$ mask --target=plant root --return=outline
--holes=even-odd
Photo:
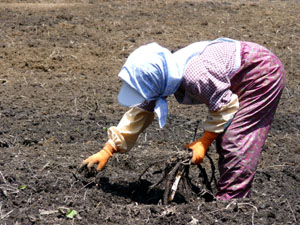
[[[198,165],[199,173],[199,177],[202,177],[204,186],[203,187],[199,187],[193,183],[189,175],[191,167],[191,160],[192,156],[185,151],[172,156],[165,161],[158,161],[151,164],[143,171],[139,177],[139,182],[146,173],[150,173],[152,175],[158,174],[162,174],[160,178],[153,184],[149,187],[148,192],[163,183],[164,192],[162,198],[162,204],[166,205],[173,201],[175,197],[176,192],[179,188],[180,184],[184,195],[185,200],[190,198],[193,193],[206,199],[204,200],[210,201],[214,199],[212,192],[211,182],[216,180],[214,174],[215,168],[212,160],[209,156],[213,174],[210,179],[209,179],[205,169],[200,165]],[[160,169],[153,172],[149,172],[150,168],[156,165],[163,165],[163,169]]]

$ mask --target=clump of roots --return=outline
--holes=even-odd
[[[192,155],[184,151],[172,156],[165,161],[158,161],[151,164],[143,171],[139,178],[140,181],[144,175],[153,176],[157,174],[161,174],[160,178],[154,183],[149,187],[148,192],[159,185],[163,185],[164,193],[162,199],[162,203],[165,205],[171,202],[174,198],[177,190],[181,187],[185,199],[189,199],[193,195],[201,196],[207,201],[211,201],[215,198],[212,192],[211,183],[216,180],[214,174],[215,168],[212,160],[208,155],[212,168],[212,174],[210,179],[209,179],[205,169],[201,165],[195,166],[191,166],[191,161]],[[191,167],[197,167],[199,173],[199,177],[202,181],[202,185],[195,185],[189,175]],[[154,166],[159,166],[159,170],[153,170]],[[163,168],[160,166],[163,165]]]

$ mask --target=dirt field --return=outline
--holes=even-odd
[[[52,0],[26,1],[2,0],[0,6],[0,224],[192,224],[300,224],[300,76],[300,5],[298,0],[222,1],[193,0],[189,1],[156,0],[148,1],[139,0],[125,1],[68,0],[64,1]],[[178,105],[172,96],[169,103],[170,109],[167,126],[160,131],[156,120],[141,136],[135,148],[127,154],[115,155],[103,172],[94,177],[87,178],[76,171],[82,160],[99,150],[107,140],[106,129],[116,124],[127,109],[118,105],[116,98],[121,83],[117,75],[128,54],[140,45],[154,41],[174,51],[195,41],[219,38],[225,37],[256,42],[268,47],[283,61],[287,72],[287,83],[270,133],[264,149],[255,180],[251,199],[226,202],[207,201],[199,195],[187,198],[180,190],[172,203],[166,206],[161,204],[163,185],[147,193],[148,187],[158,179],[160,174],[138,178],[144,169],[155,161],[167,159],[193,139],[193,134],[198,121],[202,122],[206,115],[205,106],[190,107]],[[197,177],[197,168],[192,167],[191,178],[195,185],[201,185],[201,179]],[[217,155],[213,146],[209,153],[217,166]],[[211,176],[210,164],[207,158],[203,165]],[[66,213],[70,210],[78,212],[74,217]],[[198,137],[204,130],[199,126]],[[214,194],[216,189],[213,182]]]

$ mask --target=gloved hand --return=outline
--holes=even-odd
[[[106,143],[102,150],[101,150],[97,153],[89,157],[82,162],[80,166],[80,169],[84,168],[86,165],[89,171],[94,164],[98,164],[97,169],[97,171],[100,171],[105,166],[108,161],[117,150],[110,144],[108,143]]]
[[[183,146],[186,148],[188,148],[192,150],[193,151],[192,162],[194,164],[200,164],[203,160],[207,151],[207,150],[213,141],[217,138],[218,134],[213,132],[205,131],[202,137],[198,140],[197,140],[190,144]]]

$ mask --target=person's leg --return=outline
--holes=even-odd
[[[255,173],[261,153],[263,145],[267,136],[268,131],[270,126],[259,128],[251,132],[247,135],[241,135],[234,130],[226,131],[222,137],[218,139],[217,144],[217,148],[220,155],[219,162],[219,168],[220,178],[218,182],[218,188],[217,199],[222,200],[228,200],[232,198],[242,198],[249,197],[251,188]]]
[[[264,143],[266,139],[284,86],[285,76],[284,69],[279,59],[265,48],[253,43],[246,43],[242,48],[244,52],[244,58],[242,58],[242,63],[244,67],[233,79],[233,91],[239,95],[240,107],[229,127],[217,138],[217,150],[219,154],[219,168],[220,178],[218,184],[218,188],[217,199],[224,200],[228,200],[234,198],[240,198],[249,197],[255,173]]]

